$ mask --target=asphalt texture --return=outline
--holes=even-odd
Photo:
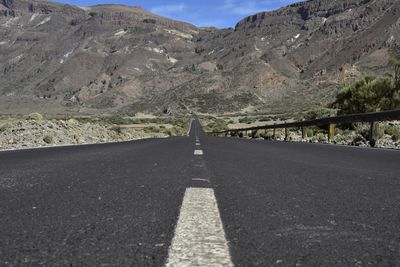
[[[64,147],[30,150],[0,152],[0,266],[163,266],[167,260],[185,190],[190,187],[208,187],[214,189],[233,264],[239,266],[400,266],[400,151],[368,149],[341,146],[211,137],[204,135],[198,122],[194,120],[189,137],[144,140],[112,144]],[[201,149],[205,155],[194,156],[195,148]],[[195,136],[199,137],[201,145],[195,146]]]

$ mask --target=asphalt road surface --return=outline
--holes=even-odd
[[[275,142],[230,138],[218,138],[203,135],[198,121],[193,121],[189,137],[143,140],[123,143],[0,152],[0,266],[259,266],[400,266],[400,152],[396,151],[312,144]]]

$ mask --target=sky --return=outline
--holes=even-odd
[[[132,6],[139,6],[153,13],[174,19],[191,23],[197,26],[213,26],[219,28],[223,28],[234,27],[238,21],[247,16],[263,11],[271,11],[298,1],[300,0],[163,0],[77,0],[55,0],[55,1],[83,7],[99,4],[122,4]]]

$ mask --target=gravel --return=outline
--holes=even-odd
[[[90,144],[123,141],[154,137],[167,137],[162,133],[149,133],[139,129],[121,128],[115,125],[103,125],[99,123],[82,123],[74,119],[66,120],[44,120],[29,119],[25,120],[17,120],[4,123],[0,126],[0,150],[18,149],[78,144]]]

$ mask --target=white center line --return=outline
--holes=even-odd
[[[170,247],[166,267],[178,266],[233,266],[230,255],[228,246],[213,189],[209,188],[187,188],[184,196],[183,203],[181,208],[178,222],[175,230],[175,234]]]
[[[204,153],[203,154],[203,150],[199,149],[196,149],[194,152],[194,155],[203,155]]]
[[[196,146],[200,146],[200,143],[196,143]]]
[[[199,181],[206,182],[210,182],[210,180],[201,178],[192,178],[192,181]]]

